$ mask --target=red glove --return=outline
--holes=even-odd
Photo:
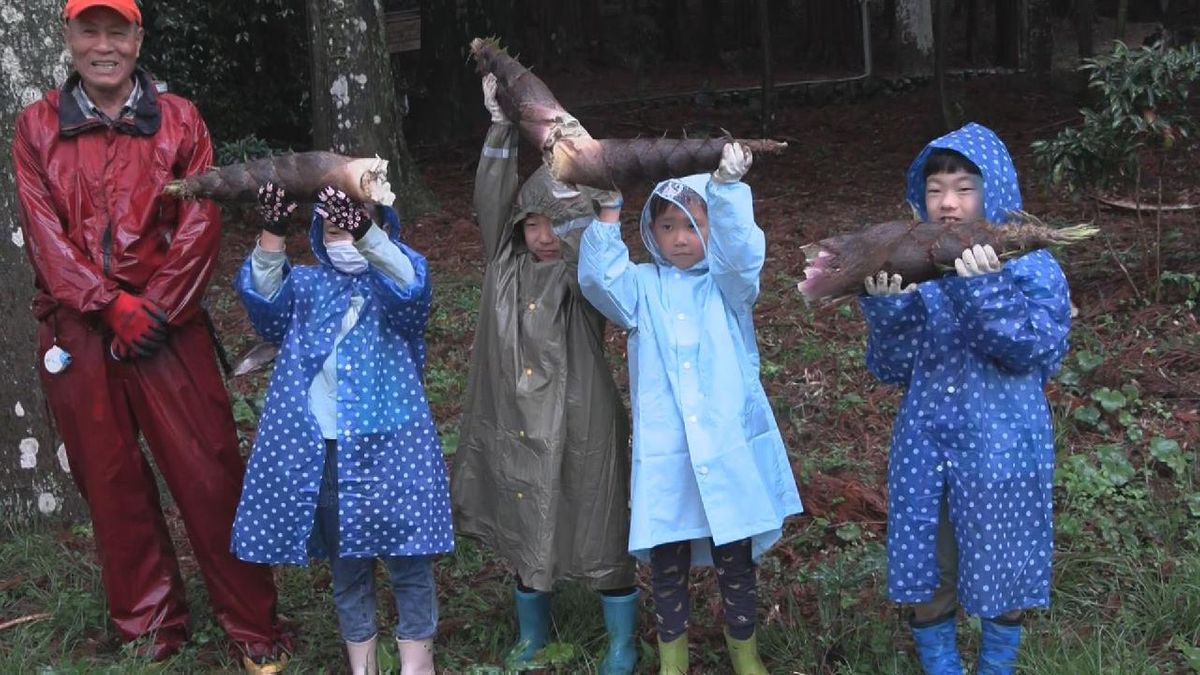
[[[167,316],[159,307],[149,300],[122,291],[101,313],[104,320],[114,332],[115,336],[112,347],[114,356],[131,351],[138,356],[147,356],[163,344],[167,337],[166,326]]]

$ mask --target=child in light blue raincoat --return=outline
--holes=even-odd
[[[753,218],[751,189],[740,180],[751,164],[750,152],[737,144],[727,144],[718,171],[659,182],[641,214],[641,234],[654,262],[634,265],[620,234],[619,208],[603,208],[582,239],[578,278],[585,297],[613,322],[627,329],[633,415],[632,515],[629,548],[640,560],[650,560],[662,673],[687,673],[688,570],[692,564],[715,565],[724,603],[727,641],[736,673],[765,673],[755,645],[755,563],[780,537],[784,518],[803,510],[781,436],[759,378],[759,360],[752,318],[765,252],[765,237]]]
[[[1042,249],[1002,263],[989,245],[964,249],[953,274],[907,287],[898,275],[869,277],[861,304],[869,328],[867,366],[882,381],[907,387],[894,427],[889,460],[888,593],[892,600],[913,605],[912,630],[920,659],[927,674],[962,673],[954,629],[957,606],[983,619],[978,674],[1013,673],[1021,631],[1022,609],[1048,606],[1052,549],[1052,477],[1055,459],[1051,415],[1044,391],[1045,382],[1056,372],[1067,349],[1070,310],[1067,280],[1052,254]],[[907,196],[922,219],[945,222],[986,220],[1003,224],[1022,204],[1017,178],[1009,152],[993,131],[975,123],[930,142],[909,167]]]
[[[234,524],[233,551],[242,560],[260,563],[306,565],[311,558],[330,559],[335,606],[353,673],[376,673],[375,559],[382,557],[390,575],[399,619],[395,633],[405,674],[433,675],[432,640],[438,620],[431,557],[454,549],[447,476],[434,423],[423,389],[424,331],[432,292],[425,258],[399,240],[400,219],[392,209],[380,206],[372,216],[343,194],[327,188],[314,208],[309,241],[319,264],[292,268],[284,251],[285,217],[296,205],[287,203],[281,191],[268,184],[259,194],[266,224],[259,243],[238,274],[237,287],[253,324],[263,338],[280,346]]]

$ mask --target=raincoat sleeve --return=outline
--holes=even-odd
[[[908,386],[923,337],[926,315],[923,302],[919,291],[888,296],[860,296],[860,302],[868,327],[866,362],[868,369],[882,382],[904,386]]]
[[[394,323],[403,335],[411,339],[423,337],[431,303],[432,289],[426,258],[399,240],[384,237],[385,241],[377,245],[374,255],[385,264],[374,267],[375,262],[363,247],[359,249],[373,266],[369,273],[375,298],[381,303],[388,320]],[[382,212],[385,228],[392,232],[399,232],[400,223],[398,214],[392,208],[384,208]],[[405,283],[395,277],[405,265],[411,274],[410,280]],[[387,256],[388,260],[383,262],[382,256]]]
[[[517,150],[519,135],[517,126],[507,123],[494,123],[490,128],[481,153],[475,181],[473,205],[481,232],[486,260],[491,261],[497,256],[506,237],[510,236],[508,226],[513,204],[519,189]]]
[[[376,270],[384,276],[402,286],[406,286],[412,283],[414,279],[414,271],[412,263],[399,247],[390,240],[382,229],[378,227],[371,227],[361,239],[355,242],[355,246],[359,251]]]
[[[278,262],[278,258],[273,258],[268,251],[266,257],[259,256],[260,251],[256,249],[241,267],[235,285],[251,322],[255,329],[264,340],[277,344],[281,344],[291,322],[294,292],[291,267],[283,254],[277,254],[283,259],[279,269],[273,269]]]
[[[179,324],[189,319],[198,309],[208,282],[215,268],[220,238],[220,224],[218,208],[212,200],[179,200],[178,215],[165,261],[145,285],[143,296],[159,305],[168,315],[171,324]],[[189,103],[182,124],[184,128],[174,131],[180,135],[180,145],[174,169],[177,178],[184,178],[207,170],[212,163],[213,149],[208,130],[196,108]]]
[[[1056,372],[1067,349],[1067,336],[1070,325],[1069,289],[1063,270],[1049,252],[1040,250],[1009,262],[998,272],[970,278],[952,277],[946,280],[947,293],[954,305],[958,321],[971,349],[984,358],[989,358],[1006,370],[1020,375],[1041,370],[1044,379],[1048,379]]]
[[[637,326],[638,283],[636,267],[630,260],[628,250],[621,236],[619,223],[608,223],[594,219],[583,235],[578,259],[578,282],[583,295],[594,307],[615,324],[626,330],[634,330]]]
[[[743,182],[721,183],[710,180],[707,189],[707,198],[710,232],[707,250],[710,273],[725,299],[735,309],[748,310],[756,300],[759,290],[759,277],[765,258],[765,236],[754,221],[751,188]]]
[[[13,144],[13,160],[19,216],[27,255],[42,288],[58,302],[79,312],[100,311],[115,299],[119,290],[117,283],[106,277],[100,267],[83,254],[67,237],[64,224],[53,205],[48,179],[42,168],[30,134],[28,116],[23,113],[17,120]]]

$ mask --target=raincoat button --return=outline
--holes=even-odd
[[[698,473],[703,476],[708,474],[708,469],[706,466],[702,466],[698,468]]]
[[[528,376],[532,375],[533,371],[531,368],[526,368],[525,370],[525,374]]]
[[[522,430],[520,431],[518,431],[518,436],[522,438],[526,437],[525,436],[525,432]]]
[[[691,366],[690,362],[684,362],[681,366],[685,369],[689,369],[692,367]]]
[[[537,306],[536,303],[530,303],[527,308],[531,311],[535,310]]]
[[[517,492],[516,495],[517,499],[523,499],[523,495],[524,496],[522,492]]]
[[[677,313],[677,319],[680,320],[685,320],[687,316],[683,313],[679,313],[678,315]]]
[[[688,421],[691,423],[696,423],[698,418],[694,415],[688,417]]]
[[[946,387],[946,389],[947,393],[951,393],[951,394],[955,393],[956,389],[953,385]]]

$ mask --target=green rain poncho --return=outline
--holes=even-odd
[[[596,590],[623,588],[634,585],[634,561],[628,554],[630,457],[628,419],[603,354],[604,318],[581,296],[576,277],[579,239],[592,217],[591,210],[556,199],[551,192],[551,180],[544,168],[534,173],[518,191],[517,126],[495,123],[488,134],[476,177],[474,205],[484,244],[486,267],[460,438],[451,483],[456,531],[479,539],[512,564],[524,585],[546,591],[559,579],[580,579]],[[561,260],[538,262],[526,248],[518,228],[529,213],[550,217],[563,243]]]

